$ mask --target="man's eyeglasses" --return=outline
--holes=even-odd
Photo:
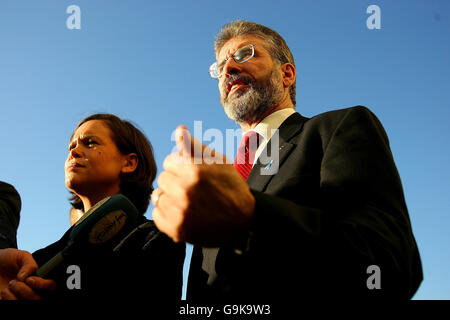
[[[232,56],[227,56],[226,59],[219,64],[215,62],[211,65],[209,69],[209,73],[211,77],[216,79],[220,77],[223,73],[223,68],[226,62],[231,58],[237,63],[243,63],[249,60],[254,57],[254,46],[251,44],[243,47],[237,50],[236,51]]]

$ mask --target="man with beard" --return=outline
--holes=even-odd
[[[213,302],[221,301],[264,302],[282,299],[347,299],[382,298],[409,299],[414,295],[422,279],[422,269],[418,250],[412,231],[400,179],[390,150],[387,136],[381,124],[373,113],[361,106],[328,112],[309,119],[295,112],[295,89],[296,71],[293,57],[287,45],[278,33],[264,26],[246,21],[234,21],[224,26],[216,37],[215,44],[216,61],[210,68],[211,76],[218,79],[221,102],[228,117],[237,122],[245,133],[234,164],[201,144],[203,155],[193,152],[199,145],[182,125],[176,130],[176,139],[179,152],[169,155],[164,162],[165,171],[161,173],[152,200],[155,206],[153,217],[158,228],[176,241],[186,241],[195,245],[191,262],[187,296],[190,301]],[[194,161],[208,153],[221,161]]]

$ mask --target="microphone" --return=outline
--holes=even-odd
[[[82,249],[89,250],[112,250],[137,224],[138,211],[128,198],[121,194],[117,194],[106,198],[100,201],[86,212],[75,224],[70,234],[70,239],[66,247],[46,263],[37,270],[36,275],[43,278],[47,276],[69,256],[74,252]]]

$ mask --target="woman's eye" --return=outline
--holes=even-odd
[[[90,139],[87,143],[88,146],[91,147],[92,147],[97,144],[95,141],[91,140]]]

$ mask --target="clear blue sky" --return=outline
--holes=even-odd
[[[219,28],[230,20],[245,19],[266,25],[276,30],[285,38],[295,57],[298,76],[297,87],[297,110],[307,117],[333,109],[361,105],[369,107],[381,120],[389,136],[392,150],[402,180],[413,228],[422,258],[425,278],[415,299],[450,299],[450,293],[450,173],[449,169],[450,109],[450,1],[364,1],[360,0],[320,1],[129,1],[71,0],[45,1],[1,0],[0,8],[0,179],[13,184],[21,194],[23,205],[17,243],[21,249],[33,251],[57,240],[69,226],[69,195],[64,185],[64,164],[69,136],[80,119],[94,112],[110,112],[133,121],[147,134],[154,147],[159,168],[174,146],[170,138],[177,125],[184,124],[192,129],[195,120],[201,120],[203,128],[236,129],[236,125],[226,117],[220,104],[216,81],[208,77],[208,67],[214,59],[212,43]],[[367,7],[373,3],[381,8],[381,30],[370,30],[366,27]],[[67,7],[74,4],[81,8],[81,30],[70,30],[66,27]]]

